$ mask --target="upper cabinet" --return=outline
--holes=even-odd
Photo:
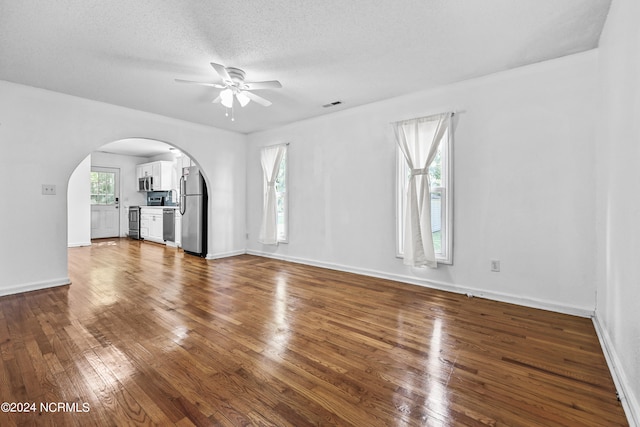
[[[148,177],[152,176],[152,167],[153,163],[147,163],[143,164],[140,164],[136,166],[136,174],[138,179],[141,178]]]
[[[169,161],[156,161],[151,163],[140,164],[136,166],[136,174],[138,182],[142,178],[151,178],[146,191],[168,191],[175,188],[172,184],[172,173],[174,169],[173,162]],[[139,183],[136,181],[136,187],[139,188]]]

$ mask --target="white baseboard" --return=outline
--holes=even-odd
[[[210,260],[224,258],[241,255],[248,253],[243,249],[241,250],[232,251],[220,253],[212,253],[214,254],[208,253],[205,258],[205,259]]]
[[[594,310],[590,308],[556,303],[554,302],[532,298],[525,298],[514,295],[480,290],[474,290],[470,288],[469,293],[473,296],[532,308],[544,310],[586,318],[592,318],[594,314]]]
[[[591,318],[594,314],[594,310],[584,307],[574,306],[558,304],[554,302],[529,298],[525,298],[517,296],[487,291],[461,285],[431,280],[422,279],[411,276],[354,267],[333,263],[323,262],[307,259],[253,250],[246,250],[248,254],[276,259],[352,273],[385,279],[427,287],[477,297],[534,308],[540,309],[587,318]]]
[[[616,388],[621,403],[631,427],[640,427],[640,401],[634,394],[629,380],[626,375],[614,346],[607,331],[603,326],[596,312],[593,318],[593,323]]]
[[[32,291],[54,287],[65,285],[69,285],[72,281],[67,277],[57,279],[38,282],[34,282],[17,285],[4,288],[0,288],[0,296],[5,296],[20,293]]]
[[[74,247],[78,247],[91,246],[92,244],[91,240],[86,242],[71,242],[67,245],[69,248]]]

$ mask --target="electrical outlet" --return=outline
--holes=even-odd
[[[500,261],[498,260],[491,260],[491,271],[494,272],[500,272]]]
[[[56,195],[56,185],[50,184],[42,184],[42,195]]]

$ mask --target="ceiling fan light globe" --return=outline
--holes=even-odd
[[[238,92],[236,95],[236,97],[241,106],[242,107],[246,106],[250,101],[250,98],[243,92]]]
[[[221,104],[227,108],[231,108],[233,105],[233,92],[231,89],[227,88],[220,92]]]

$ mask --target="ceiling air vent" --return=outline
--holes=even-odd
[[[324,108],[335,107],[333,106],[341,105],[342,103],[342,101],[336,101],[326,104],[323,105]]]

